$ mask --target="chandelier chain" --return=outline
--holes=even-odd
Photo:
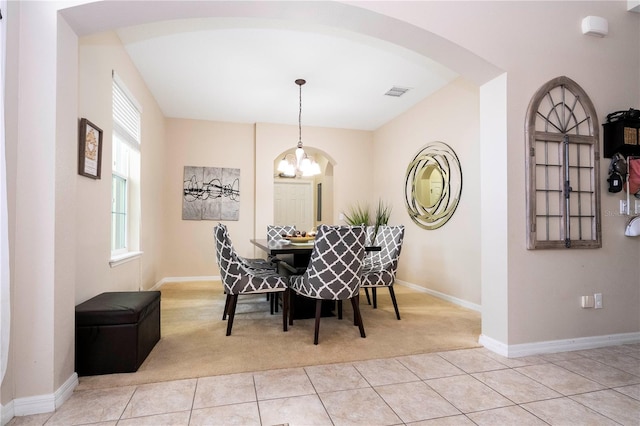
[[[280,173],[280,177],[311,177],[322,173],[320,166],[313,158],[313,156],[308,156],[305,152],[303,148],[301,135],[302,131],[302,123],[301,119],[302,113],[302,86],[307,82],[303,79],[298,79],[294,81],[299,87],[299,112],[298,121],[299,139],[294,154],[285,154],[279,164],[277,169]]]
[[[296,80],[296,84],[300,85],[299,86],[299,137],[298,146],[302,146],[301,133],[301,124],[302,104],[302,85],[306,83],[305,80],[299,79],[300,80]]]

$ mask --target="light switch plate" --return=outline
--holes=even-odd
[[[581,296],[581,307],[584,308],[593,308],[594,306],[594,297],[592,296]]]
[[[603,308],[602,295],[601,293],[598,293],[594,294],[594,307],[595,309],[599,309]]]

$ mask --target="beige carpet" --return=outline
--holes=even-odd
[[[396,320],[387,289],[378,290],[378,309],[374,310],[367,303],[363,293],[361,297],[361,312],[367,337],[363,340],[354,324],[350,303],[344,303],[344,319],[340,321],[335,317],[321,318],[319,345],[313,345],[314,319],[296,320],[286,333],[282,331],[282,314],[270,316],[269,305],[264,295],[240,296],[232,336],[225,337],[226,321],[221,320],[225,300],[220,281],[165,284],[161,289],[161,339],[137,372],[133,373],[81,377],[78,389],[104,388],[233,373],[382,358],[421,353],[476,347],[480,330],[480,314],[401,285],[394,286],[402,319]]]

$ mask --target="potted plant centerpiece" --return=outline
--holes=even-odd
[[[366,204],[363,205],[358,203],[351,207],[348,213],[343,213],[346,221],[349,225],[354,226],[362,225],[369,226],[373,226],[373,233],[371,237],[371,243],[374,242],[380,226],[388,225],[389,218],[392,210],[391,205],[379,200],[375,214],[372,218],[369,211],[369,206]]]

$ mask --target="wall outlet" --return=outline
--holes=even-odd
[[[593,308],[594,306],[594,297],[592,296],[581,296],[581,307],[584,308]]]
[[[340,221],[344,221],[345,220],[345,216],[344,213],[340,213],[339,215],[339,219]]]
[[[595,294],[594,295],[594,308],[598,309],[603,308],[602,294],[601,293],[597,293]]]

